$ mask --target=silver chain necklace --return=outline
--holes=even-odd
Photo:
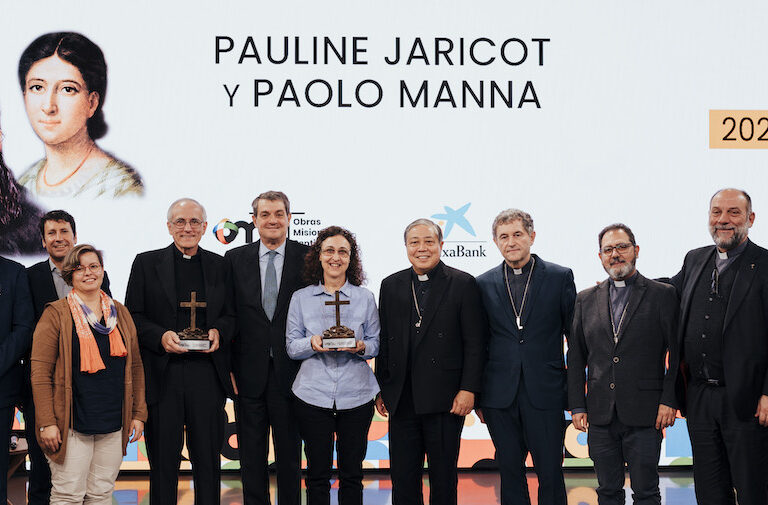
[[[530,281],[535,263],[535,258],[531,257],[531,266],[525,286],[521,305],[520,312],[517,310],[511,291],[509,282],[507,265],[504,261],[504,272],[505,282],[508,294],[516,319],[518,330],[523,330],[523,326],[521,323],[521,316],[523,312],[527,296]]]
[[[423,315],[422,317],[422,312],[420,309],[417,299],[413,280],[411,282],[412,293],[413,299],[418,317],[418,321],[414,324],[416,328],[420,328],[422,321]]]
[[[617,328],[614,322],[612,303],[610,299],[610,292],[609,295],[609,310],[612,329],[613,334],[614,338],[614,343],[618,343],[618,336],[620,332],[623,321],[629,304],[629,299],[626,303],[623,310]]]

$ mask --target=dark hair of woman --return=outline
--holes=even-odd
[[[351,232],[338,226],[331,226],[321,230],[318,234],[316,239],[310,248],[305,258],[304,277],[305,281],[311,284],[321,283],[324,279],[322,266],[320,260],[321,248],[323,241],[330,237],[341,236],[345,238],[350,244],[350,259],[348,268],[345,276],[351,285],[358,286],[362,285],[365,280],[365,275],[362,268],[359,251],[355,237]]]
[[[73,32],[56,32],[42,35],[33,41],[23,52],[19,62],[18,77],[22,91],[25,90],[27,74],[32,66],[38,61],[55,55],[76,67],[80,72],[89,91],[98,93],[99,101],[96,111],[87,122],[88,135],[94,140],[103,137],[107,132],[108,128],[104,118],[103,105],[106,97],[107,79],[107,66],[102,52],[99,46],[83,35]]]

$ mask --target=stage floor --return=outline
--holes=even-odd
[[[489,472],[467,472],[460,474],[458,491],[459,505],[488,505],[499,502],[499,473]],[[686,471],[662,472],[660,484],[663,505],[695,505],[692,472]],[[126,475],[119,478],[114,495],[114,503],[121,505],[145,505],[149,504],[148,489],[149,485],[147,475]],[[593,472],[566,472],[566,483],[569,505],[597,505],[597,498],[594,489],[597,483]],[[391,505],[391,482],[387,474],[367,474],[364,483],[364,504],[369,505]],[[221,501],[222,505],[242,505],[241,483],[238,474],[224,474],[222,480]],[[25,476],[14,476],[9,483],[9,499],[13,505],[24,505],[24,492],[26,481]],[[184,475],[180,480],[178,505],[193,505],[192,478]],[[529,487],[531,491],[532,504],[538,504],[536,497],[537,480],[534,473],[529,473]],[[332,489],[331,503],[337,503],[337,485],[335,481]],[[275,481],[272,475],[272,503],[276,504],[274,493]],[[631,503],[631,491],[627,481],[627,503]],[[428,492],[428,485],[425,477],[425,502]]]

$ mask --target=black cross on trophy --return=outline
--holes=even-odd
[[[190,302],[180,302],[179,307],[190,308],[191,312],[190,317],[190,326],[178,333],[180,340],[180,346],[192,351],[202,351],[210,349],[211,340],[209,340],[207,331],[196,326],[196,308],[206,308],[207,302],[197,301],[197,294],[195,290],[190,293]]]
[[[336,318],[336,325],[323,332],[322,337],[323,348],[328,349],[351,348],[356,347],[355,335],[354,330],[342,325],[340,319],[340,309],[341,305],[349,305],[351,301],[345,300],[340,300],[340,292],[335,290],[335,300],[326,302],[325,305],[331,306],[335,306]]]

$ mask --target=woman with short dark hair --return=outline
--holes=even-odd
[[[31,378],[39,443],[50,464],[52,485],[51,504],[67,503],[111,504],[114,486],[128,441],[134,442],[141,437],[147,417],[143,368],[134,324],[128,310],[100,289],[104,274],[102,254],[90,244],[75,246],[66,256],[61,275],[73,289],[66,297],[48,305],[35,329],[31,357]]]

